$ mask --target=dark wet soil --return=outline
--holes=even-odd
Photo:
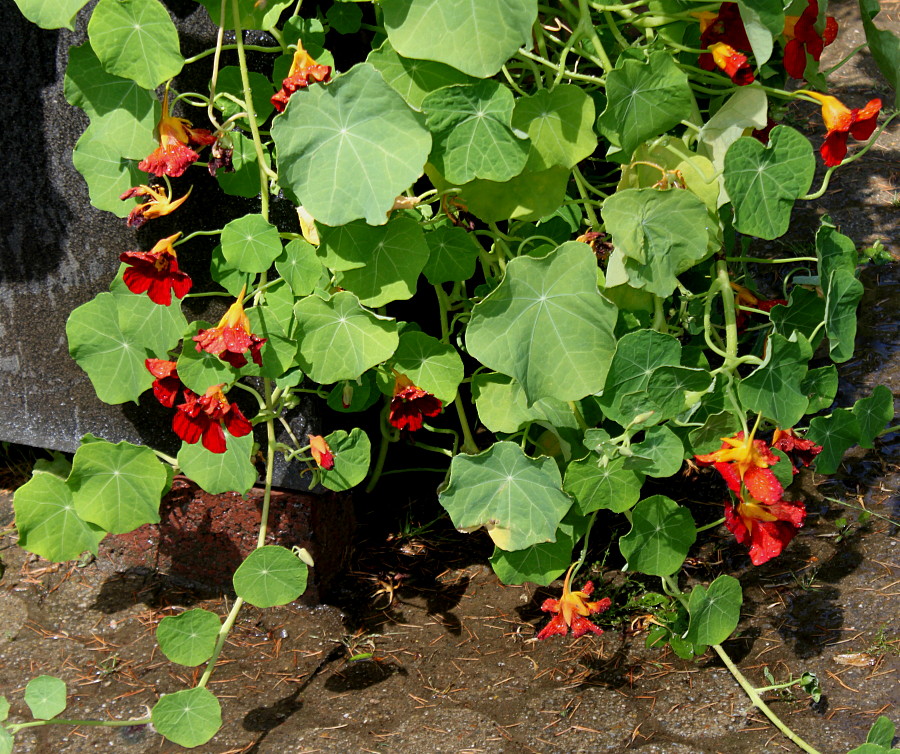
[[[386,500],[412,500],[408,524],[384,523],[388,514],[361,502],[365,536],[357,543],[352,568],[325,606],[244,610],[209,687],[223,703],[224,728],[212,742],[196,750],[215,754],[345,752],[654,752],[682,754],[796,751],[755,709],[724,667],[710,654],[693,663],[644,646],[648,624],[644,611],[622,607],[639,585],[627,580],[598,532],[591,577],[615,607],[598,620],[606,634],[536,642],[534,630],[546,621],[538,606],[554,589],[501,586],[485,561],[491,550],[483,535],[460,535],[436,516],[429,482],[413,488],[388,476],[381,488]],[[780,682],[808,671],[818,675],[824,694],[815,705],[804,693],[769,692],[763,696],[791,727],[824,754],[841,754],[864,741],[867,729],[880,714],[900,723],[900,629],[896,620],[900,588],[900,476],[900,433],[877,440],[875,450],[851,450],[835,478],[805,476],[801,481],[809,512],[806,525],[782,557],[756,569],[724,529],[708,531],[694,548],[686,586],[727,572],[741,579],[745,601],[738,631],[725,647],[755,685],[766,685],[765,668]],[[195,683],[200,671],[171,664],[160,655],[153,635],[159,619],[197,605],[225,615],[231,604],[226,597],[206,599],[139,568],[111,577],[97,563],[50,565],[18,550],[8,529],[0,542],[5,573],[0,584],[0,692],[12,699],[12,717],[24,716],[23,684],[41,673],[60,675],[70,686],[69,718],[140,717],[160,696]],[[867,245],[879,240],[898,254],[900,144],[896,129],[834,183],[824,197],[799,210],[790,241],[808,244],[817,216],[828,211],[844,233]],[[846,405],[881,383],[900,395],[900,263],[866,269],[857,359],[842,367],[839,403]],[[82,729],[61,726],[20,733],[17,751],[57,754],[182,751],[146,728]],[[874,96],[892,99],[867,55],[836,74],[836,93],[853,107]],[[861,41],[848,34],[825,51],[825,64],[834,63]],[[883,2],[881,24],[900,29],[897,3]],[[9,525],[10,495],[0,493],[0,527]],[[840,22],[848,20],[856,3],[831,4]],[[822,133],[818,114],[811,111],[810,132]],[[861,524],[859,507],[874,514]]]

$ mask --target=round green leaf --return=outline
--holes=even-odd
[[[80,445],[74,457],[73,466],[67,483],[72,491],[76,511],[82,519],[100,526],[110,533],[129,532],[146,523],[156,523],[160,520],[158,512],[161,496],[167,481],[166,469],[149,448],[124,442],[113,444],[103,440]]]
[[[783,428],[793,427],[807,412],[808,400],[802,388],[802,381],[806,374],[812,353],[809,343],[802,335],[796,334],[796,339],[789,340],[774,332],[769,338],[765,362],[752,373],[741,381],[738,391],[741,403],[747,410],[760,412]]]
[[[686,393],[704,393],[710,386],[713,379],[708,370],[677,366],[663,366],[654,370],[648,382],[646,395],[657,410],[654,416],[654,421],[660,421],[676,417],[686,409]]]
[[[220,69],[216,84],[216,92],[215,105],[221,112],[225,119],[246,111],[246,107],[242,104],[244,99],[243,83],[239,66],[228,66]],[[248,72],[252,95],[252,101],[259,124],[264,122],[275,109],[270,100],[275,91],[270,79],[260,73]]]
[[[113,75],[132,80],[145,89],[154,89],[180,72],[185,62],[180,52],[178,34],[166,8],[157,0],[100,0],[94,10],[88,25],[88,32],[91,46],[106,71]]]
[[[613,330],[618,310],[596,289],[597,266],[595,257],[587,245],[571,241],[542,258],[519,257],[508,263],[503,281],[487,298],[475,306],[466,333],[466,343],[469,353],[490,368],[513,377],[521,384],[530,403],[549,396],[563,401],[576,400],[599,391],[606,377],[606,370],[615,348]]]
[[[801,383],[801,390],[809,400],[809,404],[807,408],[807,414],[813,414],[828,408],[832,405],[837,392],[838,384],[838,374],[835,366],[831,364],[824,367],[809,370]]]
[[[797,286],[791,291],[788,306],[776,305],[771,309],[770,316],[775,331],[786,338],[790,338],[795,330],[808,339],[816,332],[825,317],[825,303],[816,292]]]
[[[107,533],[103,529],[80,518],[76,512],[72,492],[63,479],[48,473],[34,474],[30,481],[16,490],[14,498],[15,520],[19,538],[19,546],[52,562],[63,562],[78,558],[85,550],[97,554],[99,543]]]
[[[252,361],[242,369],[242,375],[260,375],[273,379],[277,379],[293,368],[296,360],[297,344],[285,331],[271,306],[256,306],[246,311],[252,332],[266,340],[260,352],[262,367],[257,367]]]
[[[445,404],[452,402],[456,396],[458,387],[464,376],[463,362],[455,348],[419,331],[409,331],[401,334],[398,347],[393,357],[393,365],[396,370],[410,378],[415,385],[433,394]]]
[[[684,638],[693,643],[710,645],[723,643],[733,632],[739,622],[742,599],[742,590],[738,580],[728,575],[721,575],[712,582],[708,589],[699,583],[693,588],[689,601],[690,625]]]
[[[181,746],[192,748],[205,744],[213,737],[222,725],[221,706],[215,696],[205,688],[195,687],[162,696],[151,711],[151,717],[154,728],[167,739]]]
[[[625,276],[614,274],[614,259],[610,258],[606,284],[613,286],[627,281],[633,288],[643,288],[661,297],[672,295],[678,284],[677,276],[693,266],[709,254],[708,234],[705,230],[709,224],[706,205],[694,194],[685,190],[627,189],[615,193],[604,202],[603,216],[616,248],[614,256]]]
[[[553,541],[560,522],[572,505],[572,499],[563,492],[559,470],[554,460],[546,456],[530,459],[516,443],[498,442],[485,452],[471,456],[461,454],[454,457],[451,463],[449,484],[438,498],[457,528],[472,531],[485,526],[495,545],[505,550],[520,550],[537,543]]]
[[[47,675],[41,675],[29,681],[25,688],[24,699],[32,713],[33,717],[39,720],[50,720],[66,709],[66,685],[61,679]]]
[[[529,143],[513,133],[511,122],[514,105],[512,91],[492,79],[472,84],[456,85],[439,89],[426,96],[422,103],[422,108],[426,115],[426,124],[434,139],[429,160],[449,183],[460,185],[477,178],[497,181],[506,181],[521,173],[527,162]]]
[[[10,706],[9,702],[5,696],[0,695],[0,722],[5,722],[8,718]]]
[[[117,297],[110,293],[102,293],[92,300],[75,309],[70,315],[66,325],[66,331],[71,356],[88,375],[100,400],[112,404],[134,401],[152,385],[153,377],[145,367],[145,359],[154,357],[154,353],[138,343],[135,335],[126,335],[120,325]]]
[[[277,228],[269,223],[259,214],[249,214],[227,223],[222,231],[221,238],[222,253],[226,261],[245,272],[254,273],[264,272],[269,269],[274,261],[283,251]]]
[[[258,548],[251,553],[237,569],[232,580],[236,593],[251,605],[262,608],[288,604],[299,597],[306,590],[308,569],[305,563],[289,550],[280,546],[271,545]]]
[[[200,665],[212,656],[221,626],[220,616],[202,609],[193,609],[176,616],[168,616],[163,618],[158,625],[156,632],[156,638],[164,655],[171,661],[178,664],[193,667]]]
[[[371,456],[371,445],[368,435],[359,428],[353,428],[349,434],[343,430],[338,430],[328,435],[325,439],[334,456],[334,467],[330,470],[320,469],[321,481],[323,486],[334,491],[341,491],[349,489],[362,482],[368,472]]]
[[[331,27],[340,34],[353,34],[359,31],[362,19],[362,13],[356,4],[339,2],[330,7],[326,13],[326,18]]]
[[[108,137],[110,133],[121,133],[123,128],[138,129],[133,132],[137,134],[141,126],[125,111],[116,110],[100,117],[96,117],[77,141],[72,157],[74,166],[84,178],[88,186],[91,204],[96,208],[108,211],[124,219],[132,208],[118,197],[128,189],[146,181],[147,175],[137,168],[138,162],[156,147],[151,130],[141,131],[137,143],[133,140],[129,142],[133,147],[143,138],[145,149],[135,149],[131,158],[124,156],[119,145]]]
[[[389,41],[385,41],[379,48],[370,52],[366,60],[378,70],[386,82],[401,95],[410,106],[418,110],[427,94],[443,87],[456,84],[473,83],[475,80],[455,68],[437,62],[425,60],[412,60],[398,55],[391,46]]]
[[[41,28],[49,29],[67,28],[74,31],[74,18],[80,9],[87,4],[88,0],[54,0],[50,3],[45,0],[14,0],[20,11],[27,19]]]
[[[541,170],[557,165],[570,168],[593,153],[597,146],[597,138],[593,128],[595,117],[594,101],[579,87],[572,85],[561,85],[551,89],[543,89],[534,94],[517,100],[512,119],[512,127],[527,133],[538,155],[534,162],[529,161],[529,169]]]
[[[599,128],[621,147],[625,157],[629,156],[640,143],[665,132],[682,121],[696,105],[686,75],[678,66],[670,52],[656,51],[644,62],[624,56],[620,57],[616,68],[608,73],[606,90],[607,106],[598,121]]]
[[[88,41],[79,46],[70,48],[64,83],[65,97],[70,104],[81,108],[93,119],[117,110],[129,114],[134,122],[133,131],[142,133],[150,144],[152,133],[160,116],[161,105],[152,92],[139,86],[129,79],[111,75],[104,70]],[[137,159],[144,155],[128,155]]]
[[[568,405],[564,402],[553,399],[541,399],[529,407],[521,385],[508,376],[490,372],[480,372],[472,377],[472,392],[480,421],[492,432],[514,433],[528,422],[547,422],[556,427],[577,427],[577,421]]]
[[[210,328],[213,324],[199,320],[192,323],[190,327],[184,334],[184,344],[181,352],[177,359],[176,366],[178,376],[186,387],[201,396],[213,385],[230,384],[236,381],[239,371],[215,355],[202,350],[197,351],[197,343],[191,339],[201,330]]]
[[[298,204],[302,204],[318,221],[327,225],[341,225],[362,217],[372,225],[383,224],[397,196],[420,177],[431,146],[431,137],[423,123],[423,117],[412,110],[371,65],[359,64],[327,85],[311,87],[291,100],[285,112],[276,118],[272,131],[277,150],[279,179],[287,195]]]
[[[768,99],[764,90],[760,87],[739,87],[725,102],[719,109],[702,127],[698,136],[698,151],[710,158],[717,171],[721,171],[726,153],[731,144],[743,135],[746,128],[763,129],[767,121]],[[727,197],[721,201],[727,201]]]
[[[468,233],[462,228],[454,226],[443,226],[425,234],[425,239],[429,249],[429,258],[423,269],[423,273],[432,285],[468,280],[474,273],[478,258],[479,248]]]
[[[299,342],[298,364],[311,379],[321,384],[329,384],[342,380],[355,380],[368,369],[388,359],[395,351],[399,341],[394,320],[378,316],[363,308],[353,293],[340,292],[327,301],[313,295],[296,302],[297,333],[296,337]]]
[[[690,547],[696,539],[696,527],[689,511],[665,496],[656,495],[640,502],[632,511],[632,529],[619,540],[620,551],[627,561],[626,569],[656,576],[666,576],[675,573],[681,566]]]
[[[636,469],[649,476],[660,478],[665,478],[674,475],[680,468],[684,459],[684,447],[677,435],[666,425],[650,427],[646,432],[644,440],[638,443],[633,443],[630,447],[632,454],[625,460],[625,468]]]
[[[327,397],[327,405],[334,410],[342,413],[363,411],[373,405],[381,397],[381,393],[376,384],[375,373],[366,371],[358,380],[337,382]],[[343,401],[350,399],[345,407]]]
[[[638,502],[644,479],[643,473],[624,468],[624,458],[615,458],[602,465],[597,455],[592,454],[583,459],[574,461],[566,469],[564,487],[565,491],[576,499],[578,507],[582,514],[588,514],[600,509],[606,509],[617,513],[621,513],[630,509]]]
[[[429,251],[422,231],[417,222],[409,217],[399,216],[383,226],[371,229],[374,233],[368,232],[361,234],[360,224],[354,222],[351,234],[343,234],[343,247],[351,237],[358,241],[361,235],[368,235],[373,242],[376,236],[379,240],[365,249],[365,266],[337,272],[336,285],[356,294],[362,304],[373,307],[380,307],[392,301],[410,299],[415,292],[417,279],[428,259]]]
[[[845,451],[859,442],[861,430],[859,419],[851,411],[839,408],[834,410],[830,417],[817,417],[811,420],[806,438],[822,446],[822,451],[815,457],[815,471],[821,474],[832,474],[837,471]]]
[[[137,345],[147,348],[158,358],[167,358],[167,352],[177,346],[187,325],[187,321],[181,309],[179,301],[174,296],[169,306],[162,306],[155,303],[146,295],[136,295],[130,292],[120,276],[126,267],[123,263],[116,279],[110,284],[110,290],[115,296],[119,325],[124,336]]]
[[[724,184],[734,208],[734,228],[742,233],[769,240],[779,237],[787,231],[794,202],[809,190],[815,169],[815,160],[809,140],[797,131],[785,126],[776,126],[771,132],[768,146],[751,137],[741,137],[730,146],[724,159]]]
[[[296,297],[308,296],[314,289],[322,275],[323,268],[313,245],[301,239],[296,239],[289,242],[275,262],[276,269],[290,287]]]
[[[587,529],[588,519],[571,510],[562,521],[556,533],[556,542],[536,544],[522,550],[510,551],[496,548],[490,559],[492,568],[503,584],[522,584],[528,581],[545,587],[565,572],[571,563],[574,545],[584,534]]]
[[[242,272],[225,260],[221,245],[216,245],[213,250],[210,266],[210,277],[234,297],[238,296],[242,288],[249,290],[256,277],[256,273]]]
[[[852,409],[853,414],[857,417],[860,427],[860,436],[859,445],[864,448],[874,448],[874,441],[894,417],[893,395],[890,389],[884,385],[876,385],[873,389],[871,396],[857,400]]]
[[[267,30],[276,24],[285,8],[295,0],[267,0],[267,2],[248,2],[241,0],[238,5],[239,11],[238,20],[243,30]],[[225,3],[225,17],[224,24],[220,23],[222,19],[222,5],[221,0],[198,0],[207,10],[212,21],[217,26],[221,25],[228,29],[235,29],[231,0]]]
[[[398,53],[405,57],[432,60],[445,63],[473,76],[484,78],[495,75],[519,47],[531,44],[531,28],[537,16],[537,0],[500,0],[496,2],[473,2],[469,0],[382,0],[381,4],[389,40]]]
[[[199,443],[191,444],[183,443],[177,457],[179,467],[182,472],[210,494],[220,494],[226,492],[236,492],[243,495],[254,485],[258,477],[257,471],[250,458],[253,447],[253,437],[252,433],[242,437],[233,437],[225,430],[226,453],[211,453]]]

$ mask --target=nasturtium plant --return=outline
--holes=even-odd
[[[207,685],[244,601],[259,608],[288,604],[304,593],[314,553],[266,543],[274,463],[292,463],[312,489],[334,494],[386,485],[383,474],[428,473],[415,457],[434,452],[440,460],[439,500],[456,529],[493,540],[492,566],[503,583],[548,585],[565,573],[561,595],[541,604],[552,616],[537,638],[602,632],[608,587],[579,576],[598,539],[616,540],[624,569],[661,579],[663,593],[647,593],[632,603],[653,614],[648,642],[690,659],[721,648],[740,622],[741,582],[724,569],[682,591],[678,576],[702,529],[718,527],[731,554],[756,567],[782,555],[807,516],[801,490],[788,488],[802,467],[830,475],[850,447],[874,448],[893,420],[893,396],[885,385],[838,406],[839,365],[854,358],[861,265],[873,263],[824,216],[807,257],[763,243],[784,236],[800,203],[816,200],[898,115],[879,100],[842,102],[826,92],[821,52],[842,30],[821,3],[749,2],[610,4],[517,0],[266,0],[200,0],[219,33],[202,51],[160,0],[15,0],[24,15],[45,29],[86,25],[88,41],[68,51],[65,99],[88,118],[71,155],[94,207],[142,230],[129,249],[96,250],[116,273],[107,290],[72,310],[66,328],[68,348],[103,402],[164,411],[181,446],[174,458],[158,448],[87,436],[73,459],[40,464],[14,497],[20,546],[54,562],[96,552],[104,536],[158,521],[160,501],[177,472],[210,493],[245,493],[265,479],[258,545],[234,573],[235,604],[226,618],[199,609],[164,618],[157,631],[162,652],[175,663],[205,667],[192,687],[162,696],[147,717],[138,719],[178,746],[203,747],[221,726],[221,707]],[[878,0],[861,0],[863,33],[874,61],[894,86],[900,40],[877,24]],[[28,684],[24,699],[41,725],[65,708],[64,682],[42,676]],[[287,413],[319,398],[324,434],[295,435]],[[697,527],[694,489],[719,488],[722,519]],[[799,101],[822,107],[809,135],[792,127]],[[11,751],[22,723],[0,723],[0,752]],[[862,748],[891,745],[883,725]],[[773,720],[773,711],[753,692],[753,703]]]

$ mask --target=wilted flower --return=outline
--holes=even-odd
[[[326,83],[330,79],[331,71],[331,66],[318,64],[305,50],[299,42],[287,78],[283,79],[281,89],[271,98],[271,102],[279,113],[284,111],[291,95],[299,89],[307,87],[311,81]]]
[[[537,634],[537,638],[542,640],[554,635],[566,635],[570,627],[574,638],[578,638],[589,631],[599,635],[603,633],[602,629],[590,621],[587,616],[603,612],[609,608],[612,601],[608,598],[592,602],[587,601],[593,591],[593,584],[588,580],[581,591],[571,591],[570,586],[571,574],[574,566],[570,566],[564,580],[562,596],[558,599],[547,598],[541,606],[541,611],[556,613],[547,625]]]
[[[848,135],[859,141],[866,141],[875,130],[877,118],[882,106],[881,99],[872,99],[862,109],[848,108],[835,97],[808,90],[797,90],[801,93],[807,94],[821,103],[823,119],[828,132],[820,150],[826,166],[838,166],[846,156]]]
[[[310,442],[310,451],[317,465],[326,470],[331,470],[334,466],[334,456],[329,446],[322,435],[307,435]]]
[[[180,439],[190,444],[194,444],[202,438],[202,444],[208,451],[215,453],[223,453],[227,450],[224,428],[234,437],[243,437],[252,431],[252,425],[244,416],[237,405],[228,401],[222,392],[222,384],[210,387],[202,397],[191,391],[185,390],[185,402],[179,405],[173,418],[173,430]]]
[[[194,129],[188,120],[169,115],[169,94],[167,88],[162,103],[162,114],[157,126],[157,134],[160,146],[138,165],[139,169],[156,176],[167,175],[171,177],[180,177],[189,166],[199,158],[198,154],[189,145],[199,146],[208,145],[215,143],[215,136],[206,129]]]
[[[148,252],[128,251],[120,254],[120,260],[131,266],[124,271],[123,280],[131,292],[139,294],[147,292],[150,299],[158,305],[170,306],[172,291],[178,299],[183,298],[193,285],[190,277],[179,269],[175,250],[172,244],[181,234],[177,233],[161,240]]]
[[[218,133],[216,138],[210,149],[210,156],[207,162],[208,171],[211,176],[215,177],[218,170],[222,170],[227,173],[231,173],[236,172],[233,163],[233,147],[228,138],[224,134]]]
[[[145,359],[145,365],[149,372],[156,378],[152,384],[154,395],[161,404],[168,408],[173,408],[178,393],[182,386],[176,370],[176,362],[157,359]]]
[[[425,416],[432,417],[438,415],[442,408],[442,402],[432,394],[414,385],[408,377],[395,371],[395,385],[392,399],[390,404],[389,423],[396,428],[403,430],[416,431],[422,427]]]
[[[772,447],[783,451],[790,459],[794,466],[794,473],[797,473],[796,464],[808,467],[823,448],[812,441],[799,436],[789,427],[788,429],[776,429],[772,438]]]
[[[804,78],[807,52],[816,62],[820,60],[824,47],[829,45],[837,38],[838,26],[834,17],[828,16],[822,36],[814,29],[819,13],[817,0],[808,0],[808,4],[800,17],[786,16],[785,21],[784,36],[788,40],[785,46],[783,62],[786,72],[793,78],[800,79]]]
[[[178,200],[170,201],[166,187],[162,186],[154,187],[146,185],[140,185],[129,189],[120,196],[121,201],[130,198],[147,199],[147,201],[138,205],[131,210],[126,222],[128,227],[139,228],[148,220],[170,214],[183,204],[191,193],[192,187]]]
[[[246,288],[242,288],[241,292],[235,303],[228,309],[216,327],[201,330],[193,339],[197,344],[196,350],[211,353],[236,368],[241,368],[248,363],[244,353],[249,349],[252,359],[258,366],[262,366],[261,349],[266,340],[250,332],[250,324],[242,304]]]

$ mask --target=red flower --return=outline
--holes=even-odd
[[[768,313],[777,305],[788,305],[787,301],[783,299],[776,299],[768,300],[759,298],[747,288],[736,283],[732,282],[731,287],[736,293],[735,299],[736,313],[736,325],[739,332],[745,328],[748,320],[752,313],[740,308],[743,307],[750,307],[761,310]]]
[[[156,378],[152,384],[154,395],[161,404],[168,408],[173,408],[178,392],[182,386],[176,371],[176,362],[157,359],[145,359],[145,365],[149,372]]]
[[[198,146],[214,144],[216,138],[208,129],[193,129],[189,121],[169,115],[168,88],[163,97],[161,118],[157,125],[157,134],[160,146],[138,165],[139,169],[156,176],[167,175],[173,177],[180,177],[189,166],[199,158],[198,153],[189,147],[191,145]]]
[[[573,637],[577,639],[589,631],[599,635],[604,631],[587,619],[589,615],[603,612],[609,608],[612,601],[608,598],[593,602],[587,601],[593,591],[593,584],[588,580],[581,591],[570,591],[570,575],[574,566],[570,566],[564,581],[562,594],[559,600],[550,598],[545,600],[541,607],[541,611],[557,613],[537,635],[537,639],[542,640],[554,635],[566,635],[570,627],[572,629]]]
[[[274,107],[279,113],[284,111],[291,95],[299,89],[308,87],[310,80],[323,83],[329,81],[332,70],[330,66],[318,64],[304,49],[298,41],[293,61],[287,78],[283,79],[282,87],[270,100]]]
[[[442,409],[442,402],[433,395],[414,385],[405,375],[395,372],[395,387],[390,405],[389,422],[392,426],[402,430],[416,431],[422,427],[424,416],[432,417],[438,415]]]
[[[717,42],[709,47],[715,65],[724,71],[736,85],[743,86],[752,83],[754,79],[752,68],[748,62],[747,56],[739,52],[729,45],[723,42]]]
[[[765,504],[748,496],[746,500],[738,498],[737,505],[728,502],[725,509],[726,527],[734,534],[737,541],[742,544],[749,544],[749,553],[752,563],[758,566],[779,555],[795,535],[798,529],[802,527],[806,512],[802,503],[781,501],[771,504]]]
[[[877,117],[882,105],[880,98],[871,100],[861,109],[849,109],[835,97],[808,90],[797,91],[809,95],[821,103],[823,119],[828,132],[820,150],[826,166],[838,166],[846,156],[848,135],[859,141],[866,141],[875,130]]]
[[[334,457],[332,452],[324,437],[317,435],[308,435],[310,442],[310,451],[317,465],[326,470],[331,470],[334,466]]]
[[[131,266],[124,271],[123,280],[131,292],[138,294],[147,292],[150,299],[158,305],[167,306],[171,305],[171,295],[173,290],[177,299],[183,298],[193,285],[190,277],[179,269],[175,250],[172,244],[181,234],[177,233],[157,242],[149,252],[129,251],[120,254],[120,260]]]
[[[202,330],[192,339],[197,342],[196,350],[211,353],[236,368],[241,368],[248,363],[244,355],[248,349],[255,364],[262,367],[261,348],[267,339],[258,337],[250,332],[250,325],[242,304],[246,289],[243,288],[237,300],[226,312],[216,327]]]
[[[784,36],[788,40],[785,46],[783,63],[786,71],[792,78],[803,79],[807,60],[807,52],[816,62],[820,60],[824,47],[829,45],[837,38],[838,26],[834,17],[827,16],[823,35],[819,35],[815,28],[819,13],[817,0],[808,0],[808,5],[799,17],[787,16],[785,20]]]
[[[718,14],[714,14],[703,12],[695,14],[699,19],[701,32],[700,47],[707,49],[718,43],[723,43],[735,51],[748,52],[752,50],[737,4],[733,2],[726,2],[721,5]],[[701,53],[699,60],[699,66],[705,70],[711,71],[716,68],[717,63],[712,52]],[[744,83],[752,82],[752,77]]]
[[[186,194],[176,201],[170,201],[165,187],[161,186],[156,188],[145,185],[141,185],[129,189],[120,196],[121,201],[129,198],[148,199],[145,203],[140,204],[131,210],[126,222],[127,227],[140,228],[147,220],[170,214],[186,201],[191,192],[192,186]]]
[[[202,438],[202,444],[208,450],[214,453],[223,453],[227,450],[224,428],[234,437],[244,436],[252,432],[252,425],[244,416],[237,405],[229,402],[222,393],[220,384],[209,388],[202,397],[191,391],[185,390],[185,402],[177,406],[172,425],[174,431],[178,437],[189,444],[194,444]]]
[[[817,445],[812,441],[800,437],[790,429],[775,429],[772,440],[772,447],[781,450],[788,455],[794,465],[794,473],[797,473],[796,465],[798,464],[808,467],[818,454],[823,450],[822,446]]]
[[[765,503],[772,504],[779,502],[783,494],[783,488],[769,467],[780,460],[770,449],[763,440],[753,440],[753,432],[745,441],[743,431],[732,437],[723,439],[722,449],[709,454],[695,456],[695,460],[702,465],[713,464],[725,480],[730,490],[740,497],[743,493],[741,487],[745,487],[754,498]]]

